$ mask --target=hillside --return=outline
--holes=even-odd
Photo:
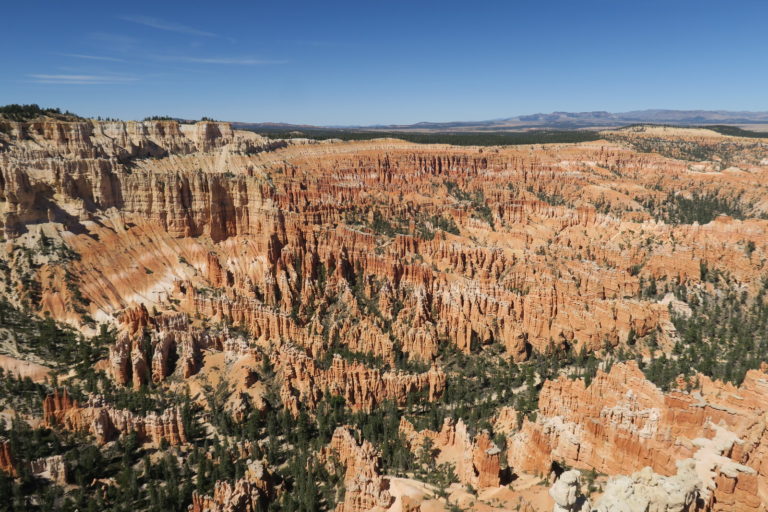
[[[325,132],[331,131],[360,133],[373,132],[394,132],[420,134],[473,133],[484,133],[495,134],[545,130],[550,131],[595,130],[617,128],[640,124],[652,124],[697,127],[707,125],[725,125],[745,128],[756,127],[758,131],[765,131],[765,127],[768,122],[768,112],[687,110],[648,109],[644,110],[616,113],[603,111],[583,112],[565,112],[541,113],[479,121],[433,122],[421,122],[413,124],[395,124],[385,125],[329,127],[280,123],[251,123],[245,122],[233,123],[236,127],[261,133],[277,132],[284,133],[295,131],[306,133]]]

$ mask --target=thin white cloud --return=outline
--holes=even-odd
[[[122,59],[113,57],[90,55],[81,54],[65,53],[61,53],[57,55],[74,58],[89,60],[99,61],[122,62],[126,62]]]
[[[155,56],[157,60],[188,63],[227,65],[236,65],[249,66],[258,65],[281,64],[287,63],[287,61],[281,60],[274,60],[260,59],[249,57],[209,57],[169,56]]]
[[[27,76],[35,83],[48,84],[97,85],[110,84],[120,84],[133,82],[139,79],[134,77],[117,75],[92,75],[58,74],[31,74]]]
[[[181,24],[152,17],[146,16],[121,16],[120,19],[152,28],[165,31],[207,37],[218,37],[218,35],[214,33],[201,30]]]

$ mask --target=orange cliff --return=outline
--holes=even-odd
[[[420,374],[409,374],[398,371],[389,371],[383,372],[374,368],[369,368],[358,362],[349,362],[338,355],[334,356],[328,369],[324,369],[313,359],[294,347],[287,346],[280,349],[277,359],[277,366],[280,370],[282,381],[280,395],[283,402],[294,415],[299,414],[299,403],[304,404],[312,411],[323,397],[324,390],[333,395],[341,396],[352,409],[368,411],[388,400],[404,405],[410,393],[424,391],[426,400],[435,401],[440,397],[445,387],[445,375],[439,368],[433,367],[428,371]]]
[[[445,342],[469,354],[487,344],[500,343],[517,362],[553,346],[597,349],[654,333],[663,349],[677,340],[667,306],[641,296],[641,280],[698,283],[701,261],[749,286],[765,251],[766,220],[720,220],[705,225],[671,226],[638,218],[642,201],[659,200],[689,184],[708,189],[718,187],[757,201],[765,170],[756,166],[751,173],[710,175],[697,183],[684,163],[656,155],[637,153],[618,142],[549,146],[532,154],[530,148],[462,148],[413,144],[391,140],[316,143],[274,141],[218,123],[187,125],[163,121],[132,123],[47,121],[9,124],[0,158],[0,227],[14,240],[33,224],[42,225],[81,257],[66,264],[68,275],[76,275],[86,313],[98,321],[112,320],[135,302],[164,309],[175,308],[239,325],[268,342],[288,337],[317,356],[331,341],[393,361],[399,349],[410,359],[431,362]],[[37,275],[43,284],[41,309],[72,324],[83,323],[57,265],[45,263]],[[609,200],[617,209],[610,215],[598,211],[592,203]],[[328,329],[314,315],[321,311],[334,318]],[[381,219],[398,228],[394,236],[381,229]],[[748,241],[755,243],[753,254],[744,253]],[[553,206],[541,199],[559,198]],[[452,234],[439,229],[449,223]]]
[[[140,442],[150,442],[159,445],[165,442],[171,445],[178,445],[187,443],[186,433],[179,408],[173,407],[165,410],[161,413],[150,413],[145,416],[138,416],[126,410],[116,409],[111,406],[99,403],[98,399],[93,399],[87,404],[83,406],[71,398],[66,390],[62,392],[56,391],[43,399],[43,416],[45,424],[50,427],[58,427],[73,431],[84,431],[94,436],[98,444],[103,444],[113,440],[121,435],[135,432]]]
[[[571,380],[565,377],[545,382],[539,401],[539,410],[535,422],[525,419],[520,430],[509,437],[508,460],[514,471],[549,473],[554,462],[578,468],[594,470],[611,475],[632,473],[647,466],[661,475],[675,475],[679,460],[694,459],[701,484],[710,510],[760,511],[760,503],[768,502],[768,467],[764,456],[768,445],[768,434],[763,405],[768,397],[768,374],[755,370],[749,371],[741,387],[737,388],[700,377],[704,385],[690,393],[675,391],[665,394],[647,380],[634,362],[615,364],[608,373],[600,371],[588,387],[581,379]]]
[[[433,402],[445,392],[447,375],[439,365],[448,349],[474,354],[496,344],[515,362],[556,349],[597,351],[651,335],[665,352],[679,339],[669,309],[687,310],[688,306],[646,294],[650,281],[666,292],[682,286],[701,291],[713,289],[701,270],[720,272],[748,294],[757,292],[768,251],[767,165],[753,156],[754,141],[716,135],[673,135],[682,141],[736,147],[738,169],[715,169],[713,161],[699,164],[634,150],[629,137],[656,137],[652,130],[588,143],[486,148],[412,144],[394,140],[346,142],[274,141],[221,123],[42,121],[24,123],[0,121],[0,228],[5,241],[0,295],[92,334],[97,323],[118,324],[120,333],[104,365],[118,385],[139,387],[150,382],[165,386],[170,375],[188,379],[201,371],[207,355],[244,356],[236,391],[244,391],[256,381],[255,362],[274,365],[283,405],[295,415],[303,405],[311,412],[327,393],[342,397],[351,410],[370,411],[389,399],[401,405],[417,394]],[[494,428],[509,435],[508,460],[515,471],[548,472],[554,461],[617,475],[651,469],[670,478],[681,460],[693,460],[711,510],[756,511],[766,497],[765,373],[751,371],[738,389],[700,377],[697,391],[661,393],[630,362],[599,374],[590,386],[563,378],[543,384],[537,419],[520,424],[513,408],[499,411]],[[58,391],[44,400],[45,423],[92,434],[100,444],[135,430],[143,442],[181,444],[187,441],[178,408],[142,416],[106,405],[96,397],[82,405]],[[405,422],[400,426],[415,451],[423,438],[433,438],[440,460],[455,463],[460,481],[484,490],[499,486],[501,455],[486,432],[471,437],[462,422],[445,424],[440,432],[416,432]],[[341,509],[356,512],[391,502],[373,447],[338,429],[324,456],[344,459],[351,490]],[[753,218],[742,220],[722,216],[706,224],[669,224],[653,219],[664,202],[688,190],[738,199]],[[217,486],[213,496],[195,496],[197,510],[227,510],[235,506],[256,507],[266,492],[255,468],[251,477]],[[405,359],[423,366],[422,372],[385,371],[378,363],[394,368]],[[30,279],[40,285],[39,301],[30,300]],[[12,462],[6,445],[0,459],[7,468]],[[243,419],[245,412],[237,403],[228,403]],[[59,474],[54,460],[45,470]]]
[[[162,315],[150,316],[145,307],[127,308],[121,317],[122,328],[114,345],[109,348],[109,368],[115,381],[122,386],[131,383],[136,390],[149,382],[159,383],[178,370],[183,379],[190,377],[200,369],[203,351],[210,349],[220,351],[242,340],[230,335],[227,329],[215,330],[205,330],[193,327],[188,315],[184,313],[169,313]]]
[[[460,482],[480,489],[499,486],[501,470],[500,463],[501,451],[495,444],[486,430],[477,434],[473,440],[467,431],[466,424],[461,420],[455,423],[450,418],[446,418],[440,433],[428,430],[416,431],[411,423],[403,416],[399,427],[400,433],[404,436],[409,447],[414,453],[419,453],[423,446],[425,438],[433,441],[432,448],[438,451],[436,460],[440,463],[447,462],[453,464],[458,478]]]
[[[262,510],[266,503],[274,494],[274,490],[271,476],[261,462],[248,460],[245,475],[233,483],[218,481],[215,486],[213,496],[204,496],[193,490],[192,503],[189,507],[189,512],[256,512]]]
[[[344,468],[345,473],[344,480],[345,493],[344,501],[337,505],[336,512],[364,512],[375,508],[386,509],[393,503],[394,499],[388,491],[389,481],[380,474],[380,455],[371,443],[364,440],[360,443],[354,438],[360,433],[348,427],[337,427],[329,444],[323,448],[319,455],[320,463],[330,463],[332,459],[338,461]]]
[[[12,455],[11,451],[10,442],[6,440],[0,440],[0,470],[10,475],[15,476],[16,474],[16,469]]]

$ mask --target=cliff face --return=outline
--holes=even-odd
[[[668,185],[676,190],[692,176],[680,163],[607,145],[563,146],[532,156],[528,149],[508,148],[492,150],[422,146],[393,141],[286,145],[211,122],[190,126],[170,122],[118,123],[52,121],[9,124],[6,150],[0,153],[0,223],[12,240],[39,224],[81,256],[68,264],[69,275],[82,276],[79,285],[86,313],[99,320],[113,317],[136,301],[163,309],[180,299],[186,311],[247,327],[257,337],[273,340],[289,336],[316,355],[333,340],[355,352],[369,352],[391,362],[400,351],[410,360],[432,361],[446,342],[467,353],[499,342],[517,362],[555,347],[594,350],[653,334],[663,348],[677,340],[667,307],[643,297],[640,287],[650,279],[696,283],[702,263],[723,270],[748,287],[764,249],[767,222],[722,220],[705,225],[673,226],[638,220],[639,201],[656,200]],[[49,262],[36,273],[44,285],[39,308],[73,324],[79,322],[75,298],[55,294],[64,279]],[[760,190],[761,169],[752,174],[712,176],[710,181],[748,199]],[[626,214],[605,215],[588,204],[599,193]],[[334,321],[323,324],[314,316],[321,311]],[[751,240],[756,248],[748,256],[743,246]],[[608,180],[603,168],[619,169]]]
[[[438,432],[428,430],[416,431],[411,423],[402,417],[399,429],[401,434],[405,439],[409,447],[415,454],[419,454],[424,446],[424,440],[429,438],[432,442],[432,446],[438,453],[436,459],[439,463],[447,462],[453,464],[457,477],[461,483],[480,489],[500,486],[500,465],[501,451],[492,440],[487,431],[480,432],[473,438],[468,434],[466,424],[461,420],[455,422],[449,418],[445,420],[442,429]]]
[[[248,461],[245,477],[239,479],[233,484],[223,481],[217,482],[215,487],[213,496],[204,496],[194,491],[192,498],[192,503],[189,508],[189,512],[256,512],[263,509],[264,505],[274,492],[271,476],[266,470],[263,464],[257,461]]]
[[[391,400],[401,405],[405,404],[409,394],[426,390],[426,400],[433,401],[440,397],[445,385],[445,375],[438,369],[434,367],[427,372],[415,375],[398,372],[382,372],[377,369],[368,368],[359,363],[350,363],[338,355],[334,356],[328,370],[323,369],[313,360],[297,349],[289,347],[280,351],[278,358],[278,366],[281,370],[283,384],[280,393],[283,402],[293,414],[298,414],[300,403],[313,410],[323,395],[323,390],[327,390],[331,395],[342,396],[351,408],[369,411],[386,400]]]
[[[104,405],[95,400],[83,406],[71,398],[66,391],[59,393],[57,389],[54,394],[46,397],[43,402],[43,413],[45,424],[51,427],[55,426],[73,431],[84,431],[93,435],[98,444],[103,444],[113,440],[121,435],[135,432],[141,442],[151,442],[157,445],[166,442],[171,445],[179,445],[187,442],[186,433],[179,408],[168,408],[161,413],[150,413],[145,416],[138,416],[126,410],[116,409],[108,405]]]
[[[227,330],[213,331],[192,327],[188,315],[182,313],[150,316],[145,307],[141,306],[127,309],[121,318],[123,328],[119,334],[115,345],[109,348],[109,361],[110,369],[115,381],[122,386],[131,383],[136,390],[150,381],[157,384],[176,372],[183,378],[187,378],[198,372],[202,359],[202,353],[206,350],[222,351],[234,347],[238,341],[229,335]]]
[[[375,508],[386,509],[392,504],[393,499],[388,490],[389,482],[380,474],[380,455],[369,441],[357,442],[351,429],[343,427],[337,427],[330,442],[319,455],[320,462],[327,462],[332,458],[339,461],[345,469],[344,483],[345,491],[345,497],[343,502],[337,505],[336,512],[364,512]]]
[[[544,383],[539,404],[539,414],[534,422],[525,420],[519,432],[510,437],[509,463],[515,470],[548,472],[553,462],[563,462],[577,468],[591,468],[610,475],[634,472],[646,467],[662,475],[676,475],[678,461],[691,458],[698,475],[702,498],[715,510],[729,510],[727,503],[739,503],[740,510],[760,510],[758,504],[768,499],[768,482],[763,453],[765,449],[764,404],[768,394],[768,375],[759,371],[750,371],[741,388],[735,388],[700,377],[703,383],[702,388],[691,393],[675,392],[664,394],[646,379],[633,362],[614,365],[609,373],[600,372],[588,387],[582,380],[570,380],[564,377]]]
[[[0,440],[0,470],[1,470],[10,475],[16,475],[16,470],[11,451],[10,442],[6,440]]]
[[[73,228],[92,213],[114,207],[125,213],[137,214],[161,223],[167,230],[180,235],[195,235],[205,230],[213,236],[224,236],[227,228],[232,225],[235,205],[225,199],[230,189],[220,172],[209,175],[202,173],[202,166],[210,168],[227,163],[228,159],[273,148],[275,144],[254,134],[239,133],[236,137],[228,123],[199,123],[193,127],[181,127],[173,121],[123,122],[77,122],[41,121],[28,123],[5,122],[13,149],[0,154],[0,196],[7,204],[0,224],[9,235],[23,232],[30,222],[56,221]],[[197,178],[154,172],[143,167],[150,160],[209,153],[217,150],[219,154],[199,164]],[[200,204],[197,213],[189,209],[194,191],[206,194],[212,193],[221,200]],[[190,156],[189,167],[197,167],[196,157]],[[149,189],[154,189],[147,202]],[[134,172],[134,165],[142,169]]]

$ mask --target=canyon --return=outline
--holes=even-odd
[[[30,473],[61,487],[60,505],[79,487],[114,500],[121,481],[136,478],[137,507],[159,493],[155,476],[166,470],[187,482],[178,506],[192,511],[248,512],[266,509],[411,512],[461,509],[578,510],[636,510],[762,512],[768,500],[766,333],[739,331],[764,320],[768,285],[768,140],[724,135],[707,129],[640,126],[602,132],[598,141],[510,146],[455,146],[377,139],[360,141],[272,139],[219,122],[61,120],[47,117],[21,121],[0,118],[0,297],[0,367],[9,386],[1,399],[0,468],[13,482]],[[126,444],[139,456],[124,455],[130,470],[76,477],[82,469],[70,447],[87,444],[108,462],[120,461]],[[26,446],[20,441],[26,428],[58,440]]]

